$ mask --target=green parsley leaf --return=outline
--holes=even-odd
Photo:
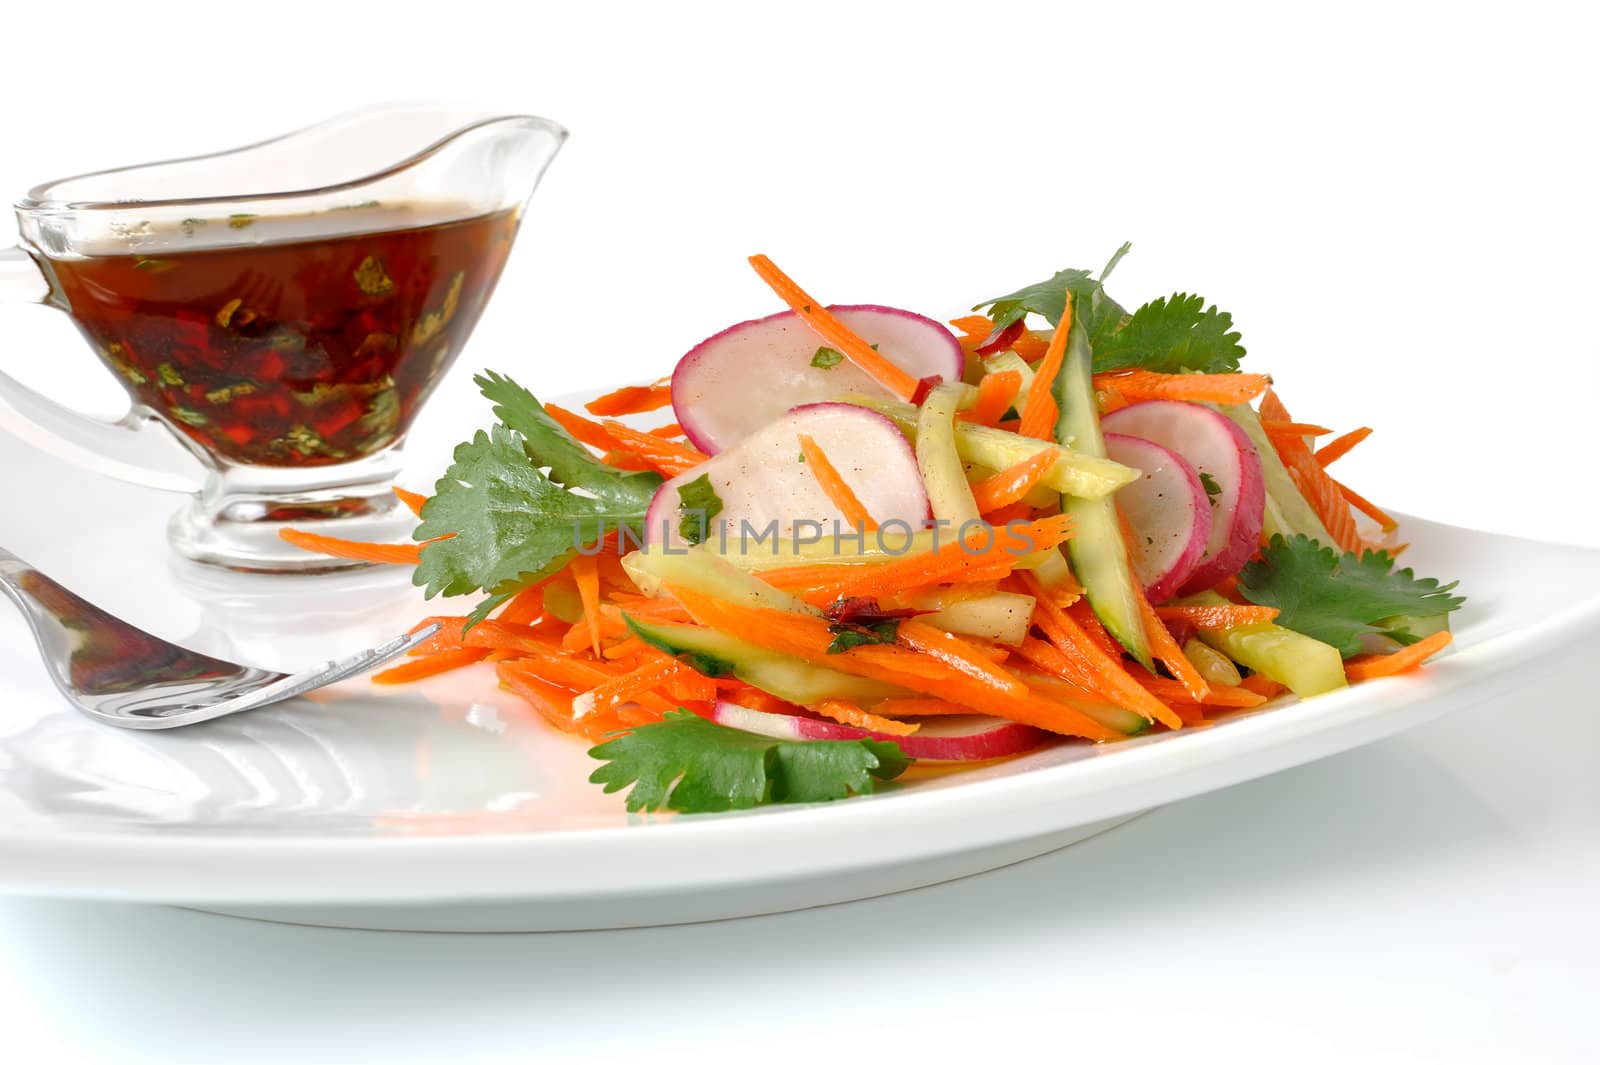
[[[1455,611],[1466,599],[1450,594],[1457,582],[1441,585],[1435,578],[1417,579],[1410,568],[1394,570],[1394,560],[1385,551],[1367,551],[1358,558],[1353,552],[1341,555],[1302,534],[1289,541],[1277,534],[1261,553],[1261,558],[1246,565],[1239,575],[1239,590],[1250,602],[1279,609],[1276,623],[1337,647],[1346,658],[1361,652],[1361,636],[1378,633],[1407,643],[1406,634],[1376,624],[1395,617],[1433,617]]]
[[[1209,472],[1200,471],[1198,476],[1212,506],[1216,505],[1216,499],[1222,492],[1222,487]]]
[[[875,780],[891,780],[910,764],[896,743],[867,740],[783,741],[726,727],[681,710],[590,749],[590,757],[606,762],[589,777],[611,794],[633,785],[625,803],[631,813],[664,807],[682,813],[720,812],[771,803],[828,801],[873,792]]]
[[[1165,373],[1192,371],[1208,373],[1236,372],[1245,353],[1229,313],[1219,311],[1214,304],[1208,308],[1201,296],[1180,293],[1147,303],[1136,310],[1124,325],[1093,337],[1094,372],[1139,368]]]
[[[830,630],[834,635],[834,639],[826,649],[826,654],[837,654],[859,646],[867,645],[892,644],[896,641],[898,634],[899,618],[892,618],[865,625],[836,624],[830,626]]]
[[[486,591],[490,596],[470,615],[475,622],[526,585],[560,569],[576,554],[578,545],[595,543],[606,531],[625,525],[638,533],[660,477],[654,473],[620,472],[598,461],[551,418],[532,395],[508,379],[492,374],[476,379],[503,422],[456,447],[452,463],[425,506],[415,536],[420,541],[451,535],[424,546],[413,580],[425,588],[428,597]]]
[[[723,511],[723,503],[711,482],[708,473],[682,485],[678,490],[681,517],[679,531],[684,540],[692,544],[700,544],[707,538],[712,521]]]
[[[822,345],[815,352],[810,362],[811,367],[822,369],[830,369],[844,361],[844,356],[836,350]]]

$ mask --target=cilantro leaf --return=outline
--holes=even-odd
[[[834,634],[834,638],[826,649],[826,654],[838,654],[856,647],[866,645],[893,644],[898,637],[899,618],[892,618],[867,624],[836,623],[829,626],[829,631]]]
[[[783,741],[722,726],[682,710],[590,749],[590,756],[605,762],[589,779],[611,794],[633,785],[626,802],[629,811],[654,810],[663,807],[682,813],[718,812],[770,803],[827,801],[874,791],[874,781],[896,778],[909,763],[897,744],[869,740]]]
[[[723,502],[710,481],[709,474],[703,474],[679,487],[680,535],[691,544],[700,544],[708,537],[711,521],[720,514],[723,508]]]
[[[1381,634],[1407,643],[1404,632],[1384,628],[1380,623],[1400,616],[1431,617],[1449,613],[1464,604],[1465,598],[1450,594],[1457,582],[1443,585],[1433,578],[1417,579],[1410,568],[1395,570],[1393,558],[1381,551],[1340,554],[1301,534],[1290,540],[1276,534],[1257,560],[1247,564],[1239,574],[1238,589],[1252,603],[1275,607],[1280,611],[1276,623],[1337,647],[1346,658],[1360,652],[1362,635]]]
[[[810,362],[811,367],[822,369],[828,369],[838,365],[844,361],[844,355],[831,347],[821,346],[815,352]],[[872,345],[874,351],[878,345]]]
[[[1093,337],[1094,372],[1133,368],[1140,368],[1165,373],[1192,371],[1208,373],[1236,372],[1245,353],[1230,314],[1218,310],[1215,305],[1207,307],[1202,296],[1180,293],[1148,302],[1136,310],[1124,325]]]
[[[1200,471],[1198,475],[1200,481],[1211,505],[1216,506],[1217,497],[1221,495],[1222,488],[1212,475],[1204,471]]]
[[[1048,280],[1027,286],[1007,295],[980,302],[973,310],[989,307],[988,314],[998,331],[1024,319],[1030,313],[1039,315],[1053,326],[1058,325],[1064,312],[1067,292],[1071,291],[1075,316],[1083,322],[1092,342],[1102,334],[1115,329],[1126,316],[1126,311],[1105,293],[1103,282],[1132,247],[1126,242],[1112,256],[1096,280],[1090,270],[1068,269],[1057,272]]]
[[[508,379],[491,374],[477,380],[502,422],[456,447],[452,463],[425,506],[415,535],[418,540],[437,540],[424,546],[413,580],[425,588],[428,597],[486,591],[491,596],[471,614],[475,622],[522,587],[564,566],[582,545],[594,544],[605,532],[626,525],[638,532],[660,478],[657,474],[618,471],[598,461],[551,418],[532,395]]]

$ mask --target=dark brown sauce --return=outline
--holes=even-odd
[[[372,455],[398,440],[476,322],[502,270],[518,223],[515,209],[461,221],[318,239],[187,250],[178,240],[148,254],[48,260],[58,293],[81,329],[134,396],[208,450],[236,464],[285,467],[324,466]],[[247,215],[206,223],[240,229],[257,223]]]

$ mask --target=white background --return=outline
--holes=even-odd
[[[1127,304],[1176,290],[1197,291],[1234,313],[1255,369],[1270,370],[1297,418],[1380,431],[1341,466],[1344,477],[1377,500],[1448,522],[1599,545],[1588,468],[1599,377],[1596,21],[1586,4],[1090,5],[446,4],[76,5],[9,23],[0,94],[5,103],[0,194],[82,170],[231,147],[381,99],[441,97],[548,115],[574,131],[539,192],[496,298],[415,444],[420,451],[459,436],[470,367],[499,367],[547,394],[662,372],[698,338],[776,307],[743,259],[763,250],[828,302],[881,302],[944,315],[1067,266],[1097,267],[1123,239],[1135,244],[1112,289]],[[1040,1040],[1050,1053],[1248,1060],[1595,1060],[1600,1044],[1584,1023],[1600,973],[1595,703],[1574,668],[1532,681],[1525,705],[1485,707],[1404,738],[1162,811],[1088,845],[960,884],[832,910],[694,928],[544,937],[407,937],[294,929],[163,911],[36,901],[0,903],[0,1046],[15,1061],[567,1061],[590,1057],[849,1059],[871,1049],[991,1060]],[[0,309],[0,366],[44,387],[72,387],[90,408],[115,405],[116,392],[62,318],[41,308]]]

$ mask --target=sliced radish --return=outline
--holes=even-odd
[[[783,740],[832,740],[871,739],[895,742],[907,756],[917,760],[951,762],[984,760],[1021,754],[1043,745],[1051,734],[1032,726],[981,715],[961,715],[924,719],[918,731],[909,736],[895,736],[813,718],[756,710],[721,700],[712,708],[711,720],[730,727]]]
[[[1230,419],[1209,407],[1180,401],[1158,400],[1133,404],[1103,417],[1104,430],[1152,441],[1183,457],[1200,475],[1208,476],[1219,491],[1210,499],[1210,531],[1203,557],[1178,592],[1185,595],[1210,588],[1238,571],[1257,548],[1264,518],[1265,492],[1261,460],[1246,434]]]
[[[700,343],[680,359],[672,378],[672,401],[677,420],[694,446],[711,455],[732,446],[793,407],[830,400],[852,392],[880,394],[884,389],[847,359],[818,351],[828,346],[791,310],[771,316],[739,323]],[[915,379],[961,380],[965,356],[955,336],[940,323],[912,312],[881,306],[830,306],[835,317]]]
[[[1117,504],[1135,536],[1129,555],[1135,573],[1151,602],[1159,603],[1171,599],[1196,570],[1206,549],[1211,530],[1211,509],[1206,491],[1194,468],[1172,450],[1142,438],[1108,431],[1104,436],[1107,455],[1114,461],[1141,471],[1141,478],[1117,492]]]
[[[683,545],[680,488],[706,475],[723,506],[709,525],[707,539],[720,545],[750,538],[761,538],[750,550],[773,553],[796,552],[798,543],[831,540],[838,526],[846,547],[855,547],[854,527],[821,487],[810,467],[801,460],[798,436],[811,435],[879,526],[902,521],[911,531],[922,528],[928,516],[928,501],[913,450],[894,423],[882,415],[850,404],[824,403],[800,407],[772,421],[733,447],[661,485],[646,514],[645,544]],[[895,528],[885,537],[897,545],[905,535]]]

